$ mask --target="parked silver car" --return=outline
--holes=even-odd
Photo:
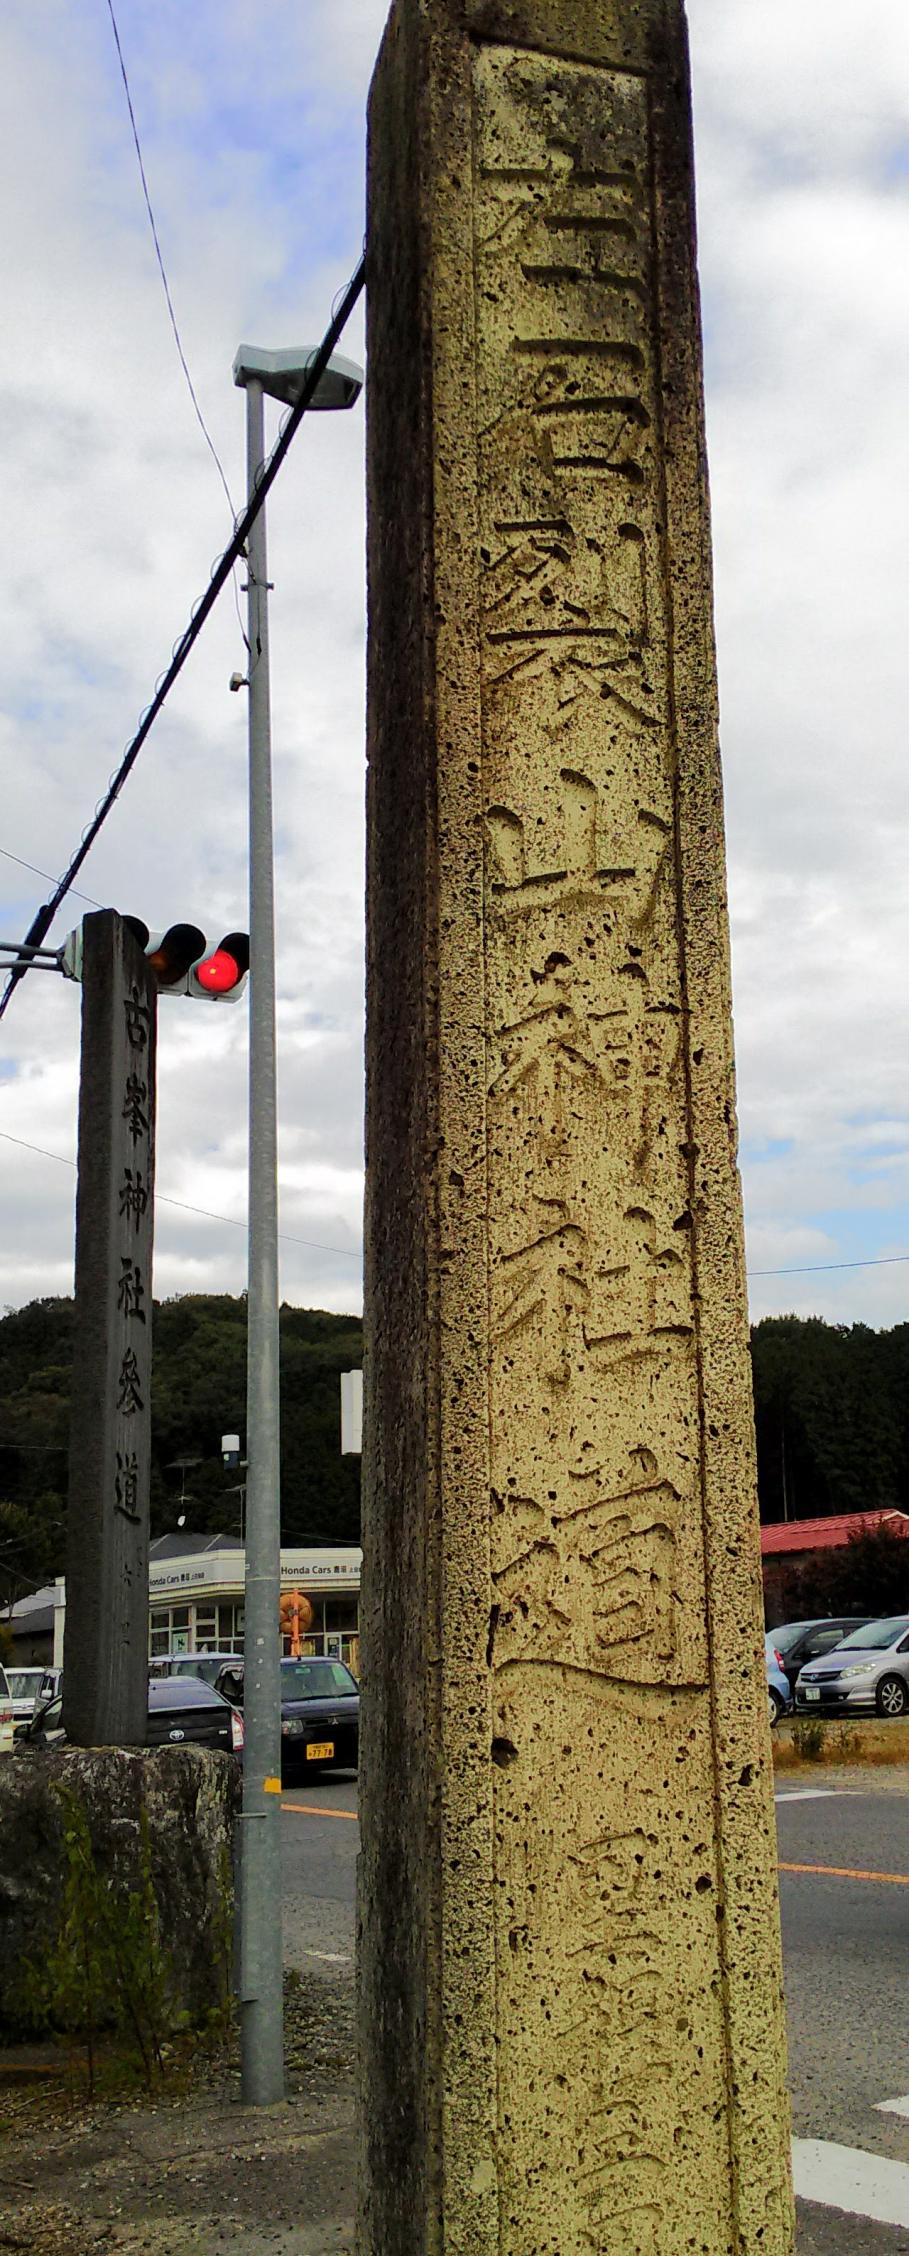
[[[803,1667],[839,1647],[852,1632],[867,1622],[869,1617],[862,1613],[808,1619],[776,1625],[768,1632],[782,1669],[787,1678],[790,1692],[793,1696],[798,1676]]]
[[[840,1709],[852,1711],[875,1711],[883,1717],[899,1717],[909,1712],[909,1615],[903,1614],[866,1623],[847,1636],[837,1648],[802,1668],[796,1682],[795,1707],[800,1713]]]

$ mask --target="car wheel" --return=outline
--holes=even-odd
[[[773,1729],[777,1724],[783,1711],[783,1704],[779,1696],[772,1687],[768,1687],[768,1711],[770,1728]]]
[[[886,1675],[880,1682],[877,1689],[876,1702],[878,1713],[885,1717],[890,1718],[902,1716],[909,1706],[909,1693],[902,1679],[895,1675]]]

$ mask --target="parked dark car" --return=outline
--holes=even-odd
[[[836,1647],[854,1630],[865,1625],[870,1617],[857,1615],[826,1617],[792,1622],[776,1626],[767,1632],[767,1640],[774,1648],[780,1666],[788,1681],[790,1694],[794,1695],[797,1676],[804,1665]]]
[[[243,1745],[242,1715],[214,1689],[196,1678],[155,1680],[148,1686],[148,1722],[146,1746],[157,1747],[182,1743],[206,1746],[225,1752],[240,1753]],[[15,1752],[66,1744],[62,1710],[62,1694],[37,1710],[32,1719],[16,1728]]]
[[[149,1661],[149,1677],[151,1681],[162,1678],[179,1677],[201,1678],[212,1686],[216,1684],[222,1670],[237,1657],[229,1651],[201,1651],[194,1653],[171,1653],[155,1656]]]
[[[286,1783],[313,1776],[330,1769],[358,1769],[359,1689],[350,1671],[338,1660],[313,1656],[281,1660],[282,1782]],[[222,1667],[217,1685],[230,1700],[242,1700],[244,1663],[236,1658]]]

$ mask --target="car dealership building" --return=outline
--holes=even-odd
[[[243,1653],[245,1552],[233,1537],[198,1535],[183,1531],[153,1539],[150,1548],[149,1583],[149,1658],[209,1650]],[[357,1546],[293,1546],[281,1550],[281,1589],[301,1591],[309,1600],[314,1619],[302,1642],[302,1650],[342,1659],[357,1673],[359,1657],[359,1601],[362,1552]],[[59,1579],[16,1604],[7,1619],[12,1634],[15,1660],[62,1666],[65,1613],[65,1579]]]

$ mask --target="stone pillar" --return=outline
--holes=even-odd
[[[152,1342],[152,1269],[157,989],[147,959],[119,915],[107,910],[84,918],[82,961],[83,998],[77,1194],[73,1382],[70,1435],[63,1695],[67,1735],[79,1745],[144,1745],[147,1728],[149,1502]]]
[[[679,0],[397,0],[371,98],[369,277],[369,933],[363,1849],[360,1884],[363,2138],[359,2256],[788,2256],[792,2243],[784,2044],[732,1050],[685,32]]]

